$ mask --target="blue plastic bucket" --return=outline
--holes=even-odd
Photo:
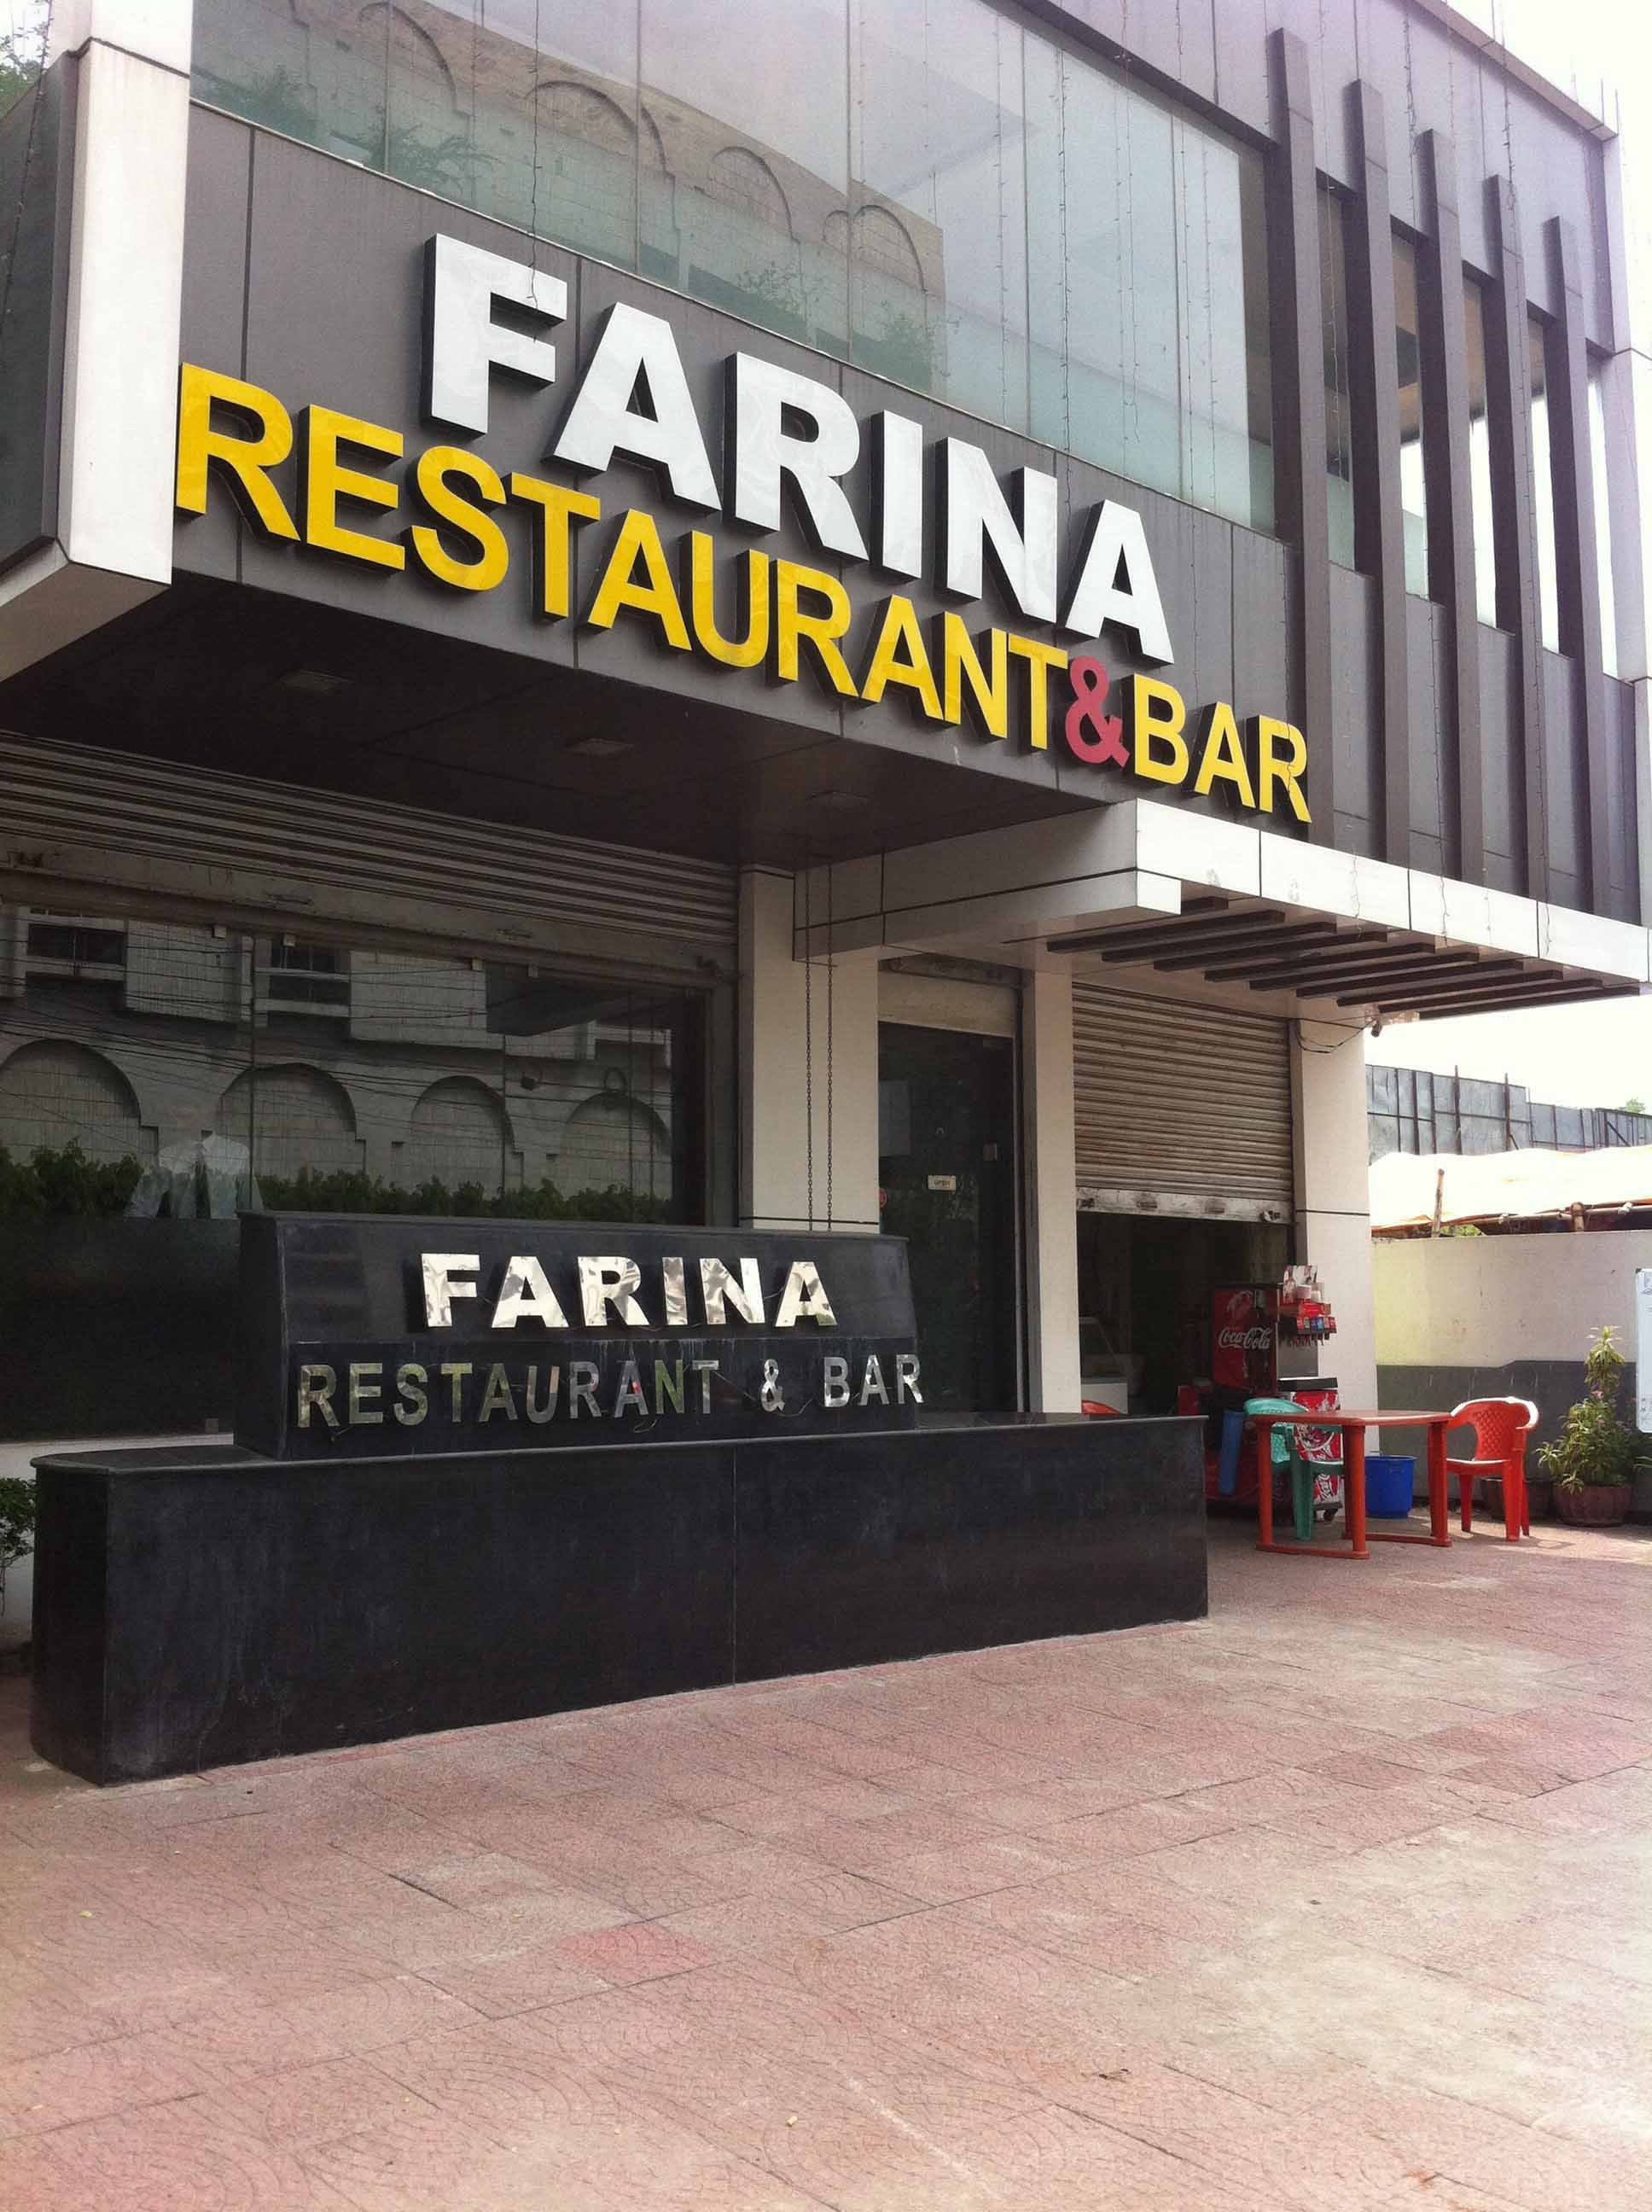
[[[1378,1517],[1406,1517],[1412,1507],[1416,1461],[1409,1455],[1368,1454],[1366,1460],[1366,1509],[1369,1516]]]

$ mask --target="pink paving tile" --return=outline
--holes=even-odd
[[[185,2212],[234,2207],[234,2212],[344,2212],[348,2201],[326,2188],[317,2189],[289,2149],[264,2142],[228,2123],[203,2100],[189,2099],[60,2129],[49,2135],[0,2145],[0,2201],[23,2212]]]
[[[1510,1796],[1534,1796],[1558,1786],[1566,1778],[1558,1769],[1525,1763],[1513,1757],[1476,1759],[1455,1771],[1462,1778],[1481,1788]]]
[[[1567,1534],[1567,1552],[1381,1559],[1364,1578],[1285,1572],[1212,1528],[1213,1623],[725,1692],[103,1797],[0,1776],[0,2049],[85,2118],[27,2134],[0,2100],[0,2203],[27,2207],[266,2203],[283,2212],[524,2203],[563,2212],[793,2208],[1108,2212],[1390,2212],[1432,2202],[1485,2212],[1639,2212],[1652,2103],[1643,2028],[1652,1972],[1652,1743],[1631,1687],[1652,1653],[1631,1564],[1652,1556],[1636,1532]],[[557,1897],[615,1925],[650,1920],[628,1943],[687,1942],[720,1962],[568,1995],[566,1942]],[[901,1893],[896,1876],[943,1896],[1016,1848],[1061,1849],[1088,1837],[1080,1864],[939,1905]],[[774,2104],[817,2078],[819,2101],[770,2116],[743,2155],[677,2107],[691,2094],[715,2119],[744,2084]],[[531,2008],[490,2017],[393,1960],[417,1950],[482,1978],[472,1994]],[[887,1857],[873,1830],[939,1814],[947,1825]],[[1172,1748],[1103,1759],[1114,1727],[1150,1729]],[[1183,2089],[1190,2068],[1246,2100],[1242,2113]],[[1164,1843],[1214,1806],[1245,1825]],[[0,1676],[0,1732],[27,1688]],[[416,1806],[367,1786],[393,1771]],[[1576,1650],[1613,1654],[1594,1682]],[[1302,2104],[1306,2078],[1338,2122]],[[419,2114],[451,2086],[434,2130]],[[1254,2105],[1266,2123],[1233,2149]],[[1033,1752],[1017,1713],[1042,1722]]]
[[[1193,1796],[1149,1800],[1114,1810],[1066,1820],[1042,1832],[1042,1838],[1066,1858],[1095,1860],[1138,1856],[1239,1825],[1236,1818],[1218,1808],[1200,1804],[1197,1792]]]
[[[375,2053],[373,2061],[354,2058],[325,2061],[238,2081],[233,2090],[203,2100],[203,2109],[220,2112],[226,2124],[271,2146],[296,2151],[368,2128],[402,2112],[415,2093],[384,2064],[384,2053]]]
[[[40,2057],[0,2066],[0,2116],[20,2132],[36,2132],[191,2095],[207,2086],[206,2072],[170,2047],[163,2033],[139,2033],[81,2045]]]
[[[528,2011],[605,1987],[607,1978],[564,1955],[564,1945],[579,1938],[562,1937],[512,1946],[507,1936],[497,1942],[490,1953],[445,1959],[425,1968],[422,1978],[434,1991],[446,1993],[471,2012],[490,2018]]]
[[[1049,1828],[1063,1820],[1074,1817],[1078,1812],[1098,1808],[1063,1800],[1060,1789],[1053,1786],[1042,1794],[1017,1791],[993,1791],[955,1800],[953,1808],[964,1818],[976,1820],[1014,1832],[1033,1832]]]
[[[1347,1751],[1315,1761],[1309,1771],[1325,1779],[1354,1787],[1381,1790],[1414,1784],[1418,1769],[1385,1755],[1379,1756],[1362,1751]],[[1486,1764],[1478,1761],[1460,1771],[1473,1772],[1475,1765]]]
[[[624,1925],[567,1938],[556,1948],[572,1966],[598,1975],[609,1984],[625,1985],[688,1972],[714,1962],[716,1953],[688,1935],[665,1928],[656,1922],[634,1922]]]
[[[1291,1810],[1272,1817],[1265,1823],[1305,1844],[1337,1851],[1357,1850],[1416,1834],[1441,1826],[1454,1816],[1436,1796],[1423,1790],[1397,1790],[1372,1792],[1351,1792],[1333,1807]]]
[[[1175,1800],[1179,1806],[1212,1815],[1224,1816],[1227,1825],[1250,1824],[1318,1807],[1332,1806],[1350,1800],[1351,1786],[1315,1768],[1279,1766],[1248,1778],[1193,1791]]]
[[[1030,1881],[1068,1867],[1079,1852],[1019,1835],[999,1837],[877,1863],[878,1879],[911,1897],[937,1905]]]

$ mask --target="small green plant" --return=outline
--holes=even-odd
[[[1586,1359],[1586,1395],[1570,1408],[1560,1436],[1538,1450],[1538,1462],[1562,1489],[1574,1491],[1587,1487],[1622,1486],[1631,1483],[1637,1469],[1649,1462],[1639,1437],[1622,1419],[1619,1407],[1626,1364],[1615,1342],[1614,1328],[1605,1325],[1592,1334]]]
[[[30,1554],[36,1517],[35,1492],[33,1482],[21,1477],[0,1478],[0,1609],[3,1608],[5,1577],[9,1566]]]
[[[0,35],[0,114],[4,114],[39,80],[45,59],[45,27],[43,22],[19,27],[15,26]]]
[[[118,1216],[123,1213],[142,1174],[141,1162],[131,1154],[115,1161],[89,1160],[73,1138],[63,1148],[37,1147],[27,1163],[15,1158],[0,1144],[0,1219]]]

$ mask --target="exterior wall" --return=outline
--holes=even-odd
[[[1023,999],[1023,1116],[1026,1184],[1029,1401],[1033,1411],[1077,1412],[1081,1399],[1072,978],[1064,972],[1036,971]]]
[[[1477,1396],[1521,1395],[1538,1404],[1537,1441],[1552,1437],[1569,1406],[1582,1395],[1588,1334],[1600,1325],[1612,1325],[1629,1364],[1620,1408],[1632,1425],[1637,1386],[1635,1278],[1637,1268],[1652,1267],[1652,1231],[1376,1240],[1372,1251],[1381,1402],[1394,1406],[1447,1407]],[[1636,1482],[1636,1517],[1652,1516],[1652,1477]]]
[[[878,969],[873,959],[793,959],[794,890],[793,877],[756,868],[741,875],[739,1015],[741,1086],[739,1221],[760,1229],[817,1228],[875,1234],[878,1227]]]
[[[1305,1019],[1292,1026],[1291,1069],[1297,1194],[1297,1256],[1318,1267],[1337,1321],[1337,1337],[1318,1352],[1316,1370],[1337,1375],[1341,1403],[1351,1407],[1374,1403],[1377,1382],[1365,1134],[1365,1076],[1363,1030]]]

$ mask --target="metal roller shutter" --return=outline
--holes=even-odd
[[[583,959],[679,968],[700,955],[728,956],[737,941],[737,874],[726,866],[194,769],[181,769],[112,751],[0,738],[0,896],[37,907],[98,890],[102,911],[118,892],[121,911],[184,900],[246,924],[331,921],[410,938],[469,939],[484,945],[574,952]]]
[[[1283,1022],[1221,1008],[1132,997],[1075,978],[1073,994],[1077,1176],[1082,1204],[1104,1211],[1223,1212],[1239,1218],[1289,1219],[1294,1209],[1291,1091],[1287,1025]]]

